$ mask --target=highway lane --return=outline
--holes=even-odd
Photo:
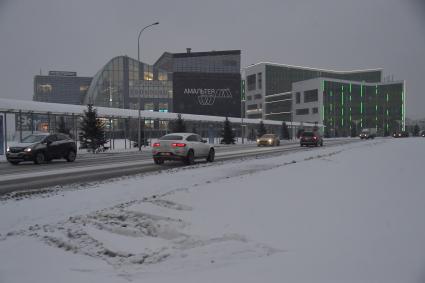
[[[152,159],[150,148],[144,148],[142,152],[136,151],[110,152],[105,152],[96,154],[86,153],[79,153],[75,162],[71,163],[67,162],[64,160],[53,160],[47,164],[36,165],[32,162],[23,162],[16,166],[5,162],[0,162],[0,177],[4,175],[28,173],[31,172],[43,172],[47,170],[53,170],[67,168],[72,168],[83,167],[102,164],[110,164],[143,160]],[[222,152],[234,151],[237,150],[251,148],[256,148],[256,144],[246,144],[242,145],[217,145],[215,148],[217,153]],[[285,145],[293,144],[297,142],[284,142]]]
[[[153,164],[150,152],[135,152],[127,153],[116,153],[92,155],[82,155],[78,162],[71,163],[63,162],[53,162],[49,164],[40,165],[24,164],[16,166],[5,164],[0,164],[10,171],[6,174],[1,169],[0,180],[0,194],[2,194],[14,191],[36,189],[59,185],[64,185],[74,183],[83,183],[117,177],[162,170],[183,166],[181,162],[168,162],[162,166]],[[298,143],[293,142],[289,142],[277,147],[263,147],[259,148],[255,145],[244,145],[222,146],[216,148],[216,161],[241,158],[251,156],[268,155],[275,155],[293,151],[306,150],[315,150],[315,148],[300,148]],[[354,142],[358,141],[358,139],[343,139],[339,140],[332,140],[326,141],[325,146],[332,146]]]

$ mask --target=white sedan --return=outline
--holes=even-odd
[[[152,144],[152,153],[155,164],[163,164],[165,160],[180,160],[189,165],[194,164],[194,160],[198,158],[206,158],[206,162],[214,162],[215,151],[213,146],[207,143],[207,141],[197,134],[191,133],[173,133],[164,136],[159,139],[159,141]]]

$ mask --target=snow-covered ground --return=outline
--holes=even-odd
[[[308,150],[280,156],[184,167],[148,175],[118,179],[114,181],[51,190],[41,194],[22,193],[0,198],[0,282],[425,282],[425,188],[423,180],[425,153],[425,139],[421,138],[369,140],[342,146]]]

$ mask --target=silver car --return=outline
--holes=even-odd
[[[165,160],[180,160],[189,165],[194,164],[194,160],[200,158],[206,158],[206,162],[214,162],[215,151],[213,146],[207,143],[207,141],[197,134],[191,133],[173,133],[164,136],[159,139],[159,141],[152,144],[152,153],[155,164],[163,164]]]

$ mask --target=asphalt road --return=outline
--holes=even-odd
[[[0,163],[0,194],[10,193],[9,192],[44,188],[53,186],[94,181],[161,170],[184,166],[179,162],[166,162],[163,166],[153,164],[152,157],[150,151],[133,151],[131,152],[101,153],[99,154],[79,154],[75,162],[69,163],[64,160],[56,160],[47,164],[35,165],[30,162],[17,165],[12,165],[6,162]],[[315,150],[316,148],[300,148],[299,142],[284,142],[280,147],[258,147],[254,144],[242,145],[216,146],[216,161],[220,161],[251,156],[266,155],[275,155],[293,151],[306,150]],[[342,139],[340,140],[331,140],[325,141],[325,147],[334,146],[358,141],[358,139]],[[199,164],[206,161],[200,160]]]

